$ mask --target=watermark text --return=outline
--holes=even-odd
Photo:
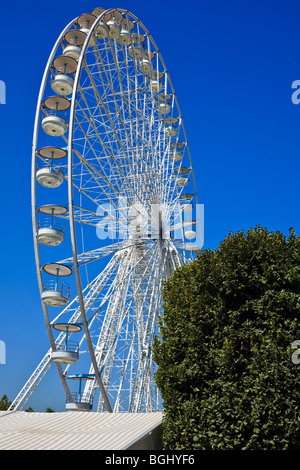
[[[6,86],[4,81],[0,80],[0,104],[6,104]]]
[[[4,341],[0,340],[0,364],[6,364],[6,346]]]
[[[184,245],[195,246],[201,249],[204,243],[204,204],[197,204],[193,205],[190,201],[182,201],[171,204],[164,203],[145,205],[139,202],[129,203],[126,197],[120,197],[115,205],[110,203],[99,205],[97,211],[98,222],[96,228],[97,237],[102,240],[107,239],[122,241],[130,239],[141,240],[171,240],[181,240]]]

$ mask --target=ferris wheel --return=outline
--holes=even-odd
[[[199,220],[197,195],[187,139],[175,92],[162,57],[148,30],[135,15],[126,10],[97,8],[90,13],[82,14],[67,25],[58,38],[47,62],[39,93],[34,130],[32,156],[32,216],[36,265],[42,306],[50,347],[12,404],[10,409],[22,409],[52,365],[56,365],[66,396],[66,410],[122,412],[151,412],[161,410],[161,399],[154,380],[155,365],[152,350],[153,339],[158,332],[158,319],[162,312],[162,284],[179,267],[193,259],[201,244],[198,234]]]

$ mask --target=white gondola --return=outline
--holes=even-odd
[[[77,21],[80,27],[80,32],[85,34],[88,35],[93,24],[96,20],[96,16],[92,14],[83,14],[78,17]],[[96,39],[94,35],[93,33],[90,39],[88,45],[89,47],[97,45],[96,44]]]
[[[73,364],[77,362],[79,358],[79,347],[78,343],[73,341],[69,341],[69,335],[73,333],[81,331],[82,327],[77,324],[67,323],[58,323],[51,326],[55,329],[61,332],[65,332],[65,338],[63,342],[58,345],[55,349],[51,351],[51,360],[56,363],[61,364]]]
[[[118,43],[124,46],[128,46],[130,44],[131,40],[131,34],[129,30],[122,28],[124,29],[121,29],[120,35],[118,39],[117,40]]]
[[[60,244],[64,239],[64,225],[57,221],[53,218],[58,215],[59,216],[66,214],[68,208],[61,206],[54,205],[48,204],[50,205],[41,206],[37,211],[43,215],[43,219],[38,223],[37,232],[37,238],[39,243],[50,246],[56,246]],[[45,219],[44,217],[45,215],[49,216]],[[50,286],[50,284],[47,285]]]
[[[53,223],[53,221],[44,221],[39,223],[37,234],[37,238],[39,243],[44,245],[51,246],[58,246],[63,242],[64,238],[64,229],[62,225],[57,223]]]
[[[150,83],[150,87],[153,93],[157,93],[161,91],[163,87],[163,85],[161,81],[157,80],[151,80]]]
[[[185,187],[189,182],[188,178],[186,177],[178,177],[176,180],[176,184],[180,187]]]
[[[139,60],[137,59],[141,59],[142,55],[143,55],[144,51],[143,47],[140,45],[131,45],[130,47],[129,45],[128,51],[129,55],[134,59]]]
[[[149,84],[150,88],[151,89],[153,93],[157,93],[161,91],[163,87],[163,85],[161,81],[159,80],[152,79]]]
[[[170,157],[172,161],[177,162],[181,161],[183,158],[183,151],[174,150]]]
[[[79,357],[79,353],[75,351],[62,351],[58,349],[59,350],[52,351],[51,354],[51,360],[56,363],[61,364],[74,364],[78,361]]]
[[[109,33],[108,31],[109,36],[111,39],[115,39],[119,38],[120,33],[121,29],[120,25],[116,23],[116,22],[113,18],[107,22],[107,26],[109,27]]]
[[[142,57],[141,62],[139,66],[139,70],[145,75],[150,74],[150,73],[152,70],[152,65],[151,60],[147,57]]]
[[[192,230],[188,230],[184,232],[185,237],[190,240],[194,239],[196,236],[196,232]]]
[[[167,102],[160,102],[158,106],[159,112],[160,114],[165,115],[169,113],[170,113],[171,109],[171,104]]]
[[[121,27],[121,31],[118,39],[117,40],[118,43],[124,46],[128,46],[131,42],[132,41],[131,36],[131,30],[133,29],[134,25],[134,23],[133,22],[126,19],[125,18],[122,22]]]
[[[66,119],[56,114],[62,111],[66,111],[70,107],[71,103],[67,98],[60,96],[53,96],[45,99],[44,103],[44,107],[52,111],[55,114],[50,114],[46,116],[42,119],[42,128],[46,134],[53,136],[62,136],[67,130],[67,126]]]
[[[67,403],[66,401],[66,410],[69,411],[73,411],[90,412],[92,408],[92,404],[88,402],[87,403],[83,402],[68,401]]]
[[[173,152],[170,156],[171,160],[177,162],[182,160],[183,159],[184,151],[183,149],[185,145],[183,142],[172,142],[171,145],[172,150],[173,148]]]
[[[61,283],[56,286],[54,284],[51,288],[46,282],[43,286],[44,289],[41,295],[42,302],[49,306],[58,307],[65,306],[69,301],[69,293],[64,285]]]
[[[141,58],[139,66],[139,70],[145,75],[149,75],[152,71],[153,68],[152,61],[154,57],[154,53],[151,51],[144,51],[144,52]]]
[[[51,87],[53,91],[59,95],[67,96],[67,95],[71,94],[73,90],[74,80],[72,77],[62,74],[58,74],[51,83]]]
[[[67,130],[67,126],[66,121],[65,119],[58,116],[56,116],[50,115],[43,118],[42,123],[42,128],[44,132],[48,135],[53,136],[62,136]]]
[[[97,36],[97,39],[104,39],[109,36],[108,35],[108,28],[106,24],[106,20],[107,21],[111,18],[111,14],[110,13],[103,15],[103,18],[98,24],[95,29],[95,32]],[[92,15],[98,17],[107,9],[103,8],[98,7],[100,8],[96,8],[92,11]]]
[[[112,19],[107,22],[107,25],[109,28],[108,34],[111,39],[115,39],[119,38],[120,33],[121,29],[120,25],[119,25]]]
[[[48,167],[41,168],[37,170],[36,174],[36,178],[39,184],[44,187],[51,188],[56,188],[60,186],[64,180],[64,175],[62,171],[58,169],[54,169],[47,166]]]
[[[178,131],[178,129],[174,126],[169,126],[165,128],[165,134],[166,136],[170,136],[173,137],[177,135]]]
[[[58,307],[59,306],[65,306],[69,302],[70,292],[70,286],[63,282],[58,281],[59,277],[63,277],[68,276],[72,273],[72,269],[68,266],[62,264],[56,263],[49,263],[42,267],[45,272],[56,277],[56,281],[47,281],[43,283],[43,288],[41,296],[42,300],[46,305]]]
[[[174,116],[171,116],[164,119],[164,124],[166,125],[165,132],[166,136],[170,137],[174,137],[178,134],[179,130],[179,128],[173,125],[178,123],[178,118]],[[167,99],[170,99],[171,97],[170,95],[160,94],[159,97],[166,96]]]
[[[108,28],[106,24],[104,22],[100,21],[96,28],[96,32],[98,40],[99,39],[106,39],[104,38],[108,37]]]
[[[63,55],[69,57],[73,58],[78,61],[81,54],[82,48],[78,46],[74,45],[69,45],[65,47],[63,51]]]
[[[81,411],[88,412],[92,410],[92,405],[91,398],[89,394],[82,393],[81,388],[82,390],[82,380],[94,380],[94,374],[75,374],[73,375],[68,375],[67,377],[68,379],[79,380],[79,393],[71,393],[71,397],[67,397],[66,408],[67,411]]]
[[[154,93],[159,93],[163,88],[163,84],[161,80],[163,76],[163,73],[160,71],[156,70],[152,70],[152,73],[150,74],[149,83],[149,87],[153,94]]]
[[[39,243],[49,246],[56,246],[62,243],[62,242],[64,238],[64,231],[60,230],[56,228],[48,227],[42,227],[38,229],[37,237],[39,242]]]
[[[114,11],[111,17],[106,23],[108,27],[108,33],[110,38],[113,39],[118,39],[120,35],[121,29],[121,23],[123,19],[123,15],[119,12],[118,11]]]
[[[68,57],[63,55],[55,58],[53,62],[53,66],[58,73],[51,82],[51,86],[53,91],[59,95],[66,96],[72,93],[74,84],[74,79],[69,75],[75,73],[77,69],[77,63],[75,59],[71,57]]]
[[[95,32],[97,36],[98,39],[104,39],[109,36],[108,35],[108,26],[106,25],[106,21],[107,21],[111,18],[111,14],[109,13],[104,15],[102,20],[100,21],[96,27]],[[91,13],[97,17],[99,17],[105,10],[105,8],[95,8]]]
[[[180,203],[180,208],[183,212],[188,213],[192,212],[193,208],[193,205],[189,203]]]
[[[129,46],[128,51],[129,54],[132,58],[137,60],[142,58],[144,51],[142,44],[144,42],[145,38],[144,36],[137,33],[133,33],[135,34],[132,34],[132,44]]]
[[[64,158],[67,154],[66,150],[58,147],[44,147],[39,150],[38,155],[44,159],[50,161],[49,166],[47,166],[40,168],[36,171],[36,178],[39,184],[45,187],[50,188],[56,188],[60,186],[64,180],[64,175],[62,171],[58,168],[53,167],[54,161],[60,159]]]
[[[78,60],[80,56],[82,49],[81,47],[84,43],[86,38],[86,34],[83,32],[79,30],[71,30],[67,32],[65,36],[65,41],[69,44],[64,48],[63,53],[63,55],[69,57],[73,58],[76,60]]]

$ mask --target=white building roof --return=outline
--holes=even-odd
[[[1,411],[0,416],[0,450],[124,450],[131,447],[148,436],[158,428],[162,421],[162,413],[101,413],[76,411],[47,413],[16,411],[9,412]]]

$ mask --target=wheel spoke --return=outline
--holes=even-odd
[[[107,245],[103,247],[95,249],[85,253],[77,254],[77,261],[79,266],[82,266],[93,261],[99,260],[99,259],[110,255],[114,253],[119,252],[128,248],[135,246],[135,243],[126,241],[121,241],[123,242],[114,243],[110,245]],[[57,263],[64,264],[68,264],[66,265],[72,264],[73,260],[73,256],[60,261]]]

